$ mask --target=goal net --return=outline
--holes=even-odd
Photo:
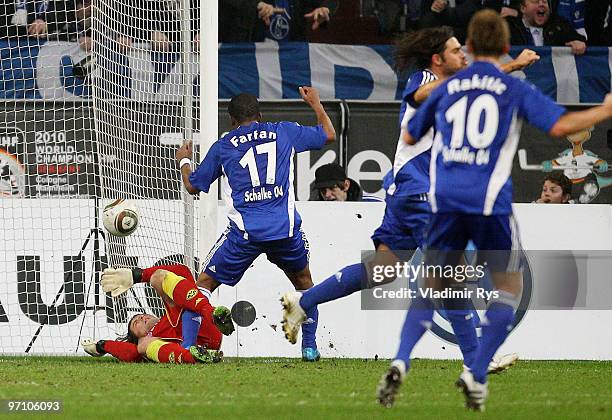
[[[11,71],[15,86],[4,85],[0,107],[0,201],[3,224],[0,251],[0,354],[75,354],[82,338],[113,338],[126,332],[126,323],[134,313],[162,314],[161,302],[149,285],[139,285],[115,300],[104,294],[99,285],[101,272],[106,266],[141,267],[178,262],[195,267],[194,201],[183,192],[174,154],[184,139],[198,131],[197,86],[198,67],[196,19],[188,1],[164,0],[142,2],[133,0],[107,1],[76,0],[76,10],[62,9],[64,2],[51,2],[34,11],[26,0],[0,9],[0,42],[3,72]],[[114,237],[103,229],[101,217],[104,206],[119,198],[131,199],[139,206],[140,226],[129,237]]]

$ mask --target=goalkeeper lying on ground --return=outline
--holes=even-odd
[[[223,354],[219,350],[223,334],[230,335],[234,330],[229,309],[224,307],[213,308],[206,297],[196,288],[192,273],[186,266],[177,264],[144,269],[110,268],[104,271],[101,282],[103,290],[115,297],[127,291],[134,283],[149,282],[161,297],[165,307],[165,316],[159,319],[152,315],[138,314],[132,317],[128,324],[128,332],[125,339],[119,341],[111,340],[84,340],[82,344],[86,352],[93,356],[101,356],[108,353],[123,361],[134,362],[149,360],[161,363],[180,363],[217,362],[221,360]]]

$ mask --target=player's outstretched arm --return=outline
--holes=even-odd
[[[106,268],[103,272],[100,283],[104,292],[108,293],[110,292],[112,297],[118,296],[126,292],[134,283],[132,270],[127,268]]]
[[[431,82],[421,85],[414,93],[414,100],[416,104],[421,104],[430,96],[431,92],[443,83],[445,79],[440,78]]]
[[[300,95],[307,104],[312,108],[316,115],[318,124],[322,126],[327,136],[327,144],[328,144],[334,141],[336,136],[335,130],[331,121],[320,101],[318,90],[312,87],[305,86],[299,88]]]
[[[98,341],[91,339],[88,338],[81,341],[81,345],[86,353],[94,357],[102,357],[106,352],[101,349],[98,349]]]
[[[540,57],[535,51],[528,49],[524,49],[517,58],[507,63],[501,65],[500,68],[504,73],[510,73],[515,71],[522,70],[527,67],[538,61]]]
[[[501,65],[501,70],[505,73],[512,73],[510,72],[521,70],[531,65],[540,59],[540,57],[535,51],[528,49],[524,49],[517,58],[507,63]],[[441,78],[425,84],[424,84],[417,89],[414,94],[414,100],[416,104],[422,104],[429,96],[433,90],[434,90],[444,82],[445,78]]]
[[[105,340],[101,340],[95,341],[91,339],[84,339],[81,344],[85,352],[94,357],[100,357],[109,354],[122,361],[127,362],[139,362],[143,360],[143,357],[139,354],[138,349],[136,344],[123,341]]]
[[[563,137],[580,131],[595,125],[607,119],[612,118],[612,94],[608,93],[606,96],[602,104],[583,111],[571,112],[565,114],[553,125],[548,134],[555,137]]]
[[[188,140],[177,151],[175,157],[179,163],[182,181],[184,186],[188,193],[193,194],[197,194],[201,191],[195,187],[191,184],[190,177],[192,173],[191,162],[191,157],[193,156],[192,149],[192,141]]]

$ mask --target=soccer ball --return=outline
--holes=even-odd
[[[117,236],[127,236],[133,233],[138,226],[139,220],[138,208],[131,200],[118,199],[105,207],[103,211],[103,224],[106,230],[111,234]]]

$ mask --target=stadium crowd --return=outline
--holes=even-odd
[[[505,17],[511,28],[512,45],[553,46],[570,46],[575,54],[583,54],[587,46],[612,46],[612,0],[371,0],[339,2],[335,0],[219,0],[219,42],[259,42],[268,39],[279,41],[311,41],[314,33],[318,42],[343,43],[338,34],[337,22],[344,22],[345,31],[360,32],[360,25],[365,31],[368,19],[376,20],[378,32],[371,43],[393,42],[397,35],[410,30],[446,25],[452,27],[460,42],[464,42],[467,23],[477,11],[486,8],[495,9]],[[84,49],[91,49],[90,21],[92,9],[92,0],[3,0],[0,4],[0,39],[25,37],[52,38],[62,40],[79,40]],[[173,42],[178,41],[179,27],[177,14],[170,2],[160,0],[146,1],[146,9],[140,0],[112,1],[104,5],[115,10],[120,18],[113,27],[117,41],[129,48],[134,38],[149,41],[154,49],[168,50]],[[198,28],[200,0],[190,0],[193,40],[197,42],[199,38]],[[167,18],[174,13],[176,18]]]

